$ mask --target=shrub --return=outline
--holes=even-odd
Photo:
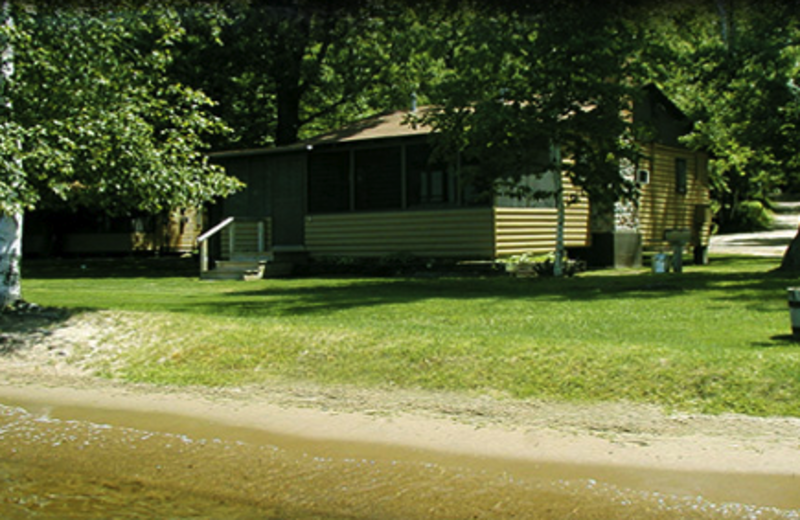
[[[535,255],[532,253],[524,253],[524,254],[512,256],[502,261],[506,266],[506,271],[519,276],[528,276],[549,277],[554,276],[555,262],[555,253]],[[572,277],[576,274],[587,270],[587,266],[585,262],[580,260],[574,260],[564,257],[563,265],[564,275]]]
[[[772,223],[772,217],[769,210],[761,201],[754,200],[742,201],[734,208],[729,213],[725,222],[721,222],[720,226],[722,230],[729,232],[736,231],[757,231],[769,229]]]

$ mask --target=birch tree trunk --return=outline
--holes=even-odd
[[[555,243],[554,276],[559,277],[563,276],[564,272],[564,264],[565,248],[564,239],[565,217],[565,207],[563,189],[563,184],[561,166],[561,153],[560,146],[556,143],[551,146],[552,162],[555,166],[553,174],[554,187],[557,215],[557,221]]]
[[[0,214],[0,309],[10,306],[21,299],[21,279],[20,262],[22,254],[22,214],[12,215]]]
[[[20,261],[22,252],[22,213],[14,214],[0,211],[0,311],[21,299]],[[13,48],[5,41],[0,41],[0,106],[4,109],[11,106],[5,98],[5,87],[13,74]],[[10,7],[8,1],[3,1],[0,5],[0,21],[5,27],[13,23],[9,13]]]

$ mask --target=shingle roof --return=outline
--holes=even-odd
[[[311,149],[316,146],[367,140],[413,136],[430,134],[431,128],[413,125],[408,122],[410,111],[402,110],[366,118],[332,132],[293,144],[279,147],[222,151],[210,153],[209,156],[218,158],[297,151],[304,149]],[[421,112],[427,108],[419,108]]]

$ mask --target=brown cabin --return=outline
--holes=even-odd
[[[224,221],[228,224],[220,227],[218,253],[224,258],[273,259],[275,255],[369,257],[403,254],[427,257],[491,260],[523,253],[546,253],[555,250],[556,207],[554,200],[521,200],[498,196],[480,197],[476,188],[463,182],[462,165],[430,162],[429,129],[403,125],[407,112],[395,112],[362,121],[338,132],[286,147],[214,153],[211,158],[247,184],[246,189],[220,202],[211,212],[212,224]],[[641,261],[641,251],[667,249],[666,230],[683,230],[701,258],[708,246],[710,218],[706,154],[692,151],[680,144],[679,137],[691,130],[691,123],[656,87],[646,87],[644,100],[634,107],[634,118],[651,123],[654,139],[644,145],[648,158],[628,175],[636,175],[642,193],[638,206],[617,204],[613,215],[591,215],[591,203],[584,197],[566,207],[565,246],[597,265],[635,265]],[[545,189],[552,187],[552,174],[526,180]],[[565,177],[565,198],[577,193]]]

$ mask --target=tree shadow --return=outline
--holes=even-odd
[[[770,342],[756,342],[751,344],[755,348],[768,348],[791,347],[800,347],[800,340],[791,334],[784,334],[780,335],[776,335],[769,338]]]
[[[184,277],[188,278],[197,277],[199,273],[199,260],[192,257],[167,256],[161,257],[147,256],[135,257],[107,257],[40,259],[23,259],[22,266],[23,278],[50,279],[95,279],[118,278],[177,278]]]
[[[689,297],[698,291],[710,291],[709,304],[716,302],[723,306],[733,299],[747,302],[754,311],[773,312],[786,301],[785,288],[795,282],[795,275],[777,272],[758,272],[761,261],[753,261],[754,272],[713,270],[699,266],[682,274],[665,274],[655,275],[643,270],[624,274],[613,273],[564,279],[544,278],[523,279],[497,276],[485,277],[440,277],[370,278],[364,279],[340,277],[336,278],[273,280],[254,288],[250,287],[224,292],[222,301],[197,303],[179,310],[243,316],[294,316],[326,314],[352,309],[406,304],[435,299],[452,300],[484,300],[489,304],[495,301],[530,301],[533,306],[556,302],[603,302],[617,299],[668,300]],[[716,262],[721,268],[738,263],[735,258]]]
[[[81,309],[40,308],[33,306],[24,310],[6,311],[0,312],[0,357],[6,357],[17,354],[30,347],[39,339],[50,334],[52,329],[60,324],[66,322],[70,317],[85,311]]]
[[[211,315],[277,317],[329,314],[356,308],[376,308],[439,299],[448,301],[480,300],[488,305],[498,302],[513,301],[530,302],[532,312],[543,312],[542,306],[552,302],[604,302],[619,299],[650,301],[663,300],[665,305],[680,305],[680,300],[701,291],[707,292],[708,305],[717,305],[722,309],[727,308],[732,300],[743,301],[755,312],[773,313],[785,307],[786,287],[799,284],[796,274],[776,271],[779,261],[773,258],[722,256],[712,258],[713,266],[686,266],[684,273],[653,274],[647,269],[598,271],[566,279],[544,278],[517,278],[501,275],[468,276],[452,273],[425,272],[417,276],[326,276],[263,280],[252,283],[232,282],[204,282],[193,287],[198,274],[195,258],[152,258],[36,260],[23,266],[24,278],[53,279],[110,279],[115,278],[144,279],[187,278],[187,285],[179,281],[174,293],[161,302],[153,302],[153,306],[167,311]],[[141,301],[133,300],[131,306],[141,305]]]

